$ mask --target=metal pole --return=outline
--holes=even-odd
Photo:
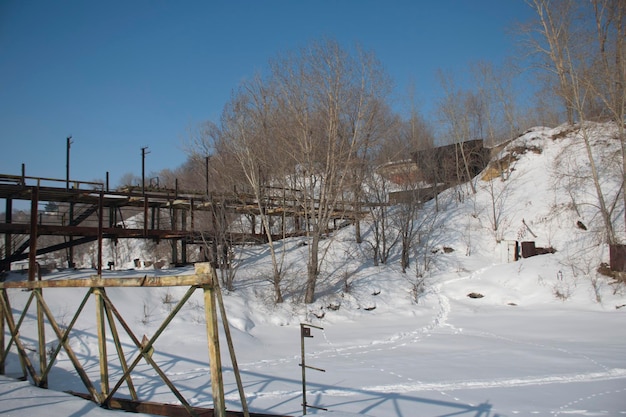
[[[305,338],[305,325],[301,323],[300,325],[301,331],[300,333],[301,337],[301,359],[302,381],[302,399],[303,415],[307,414],[306,388],[306,375],[305,352],[305,346],[304,342]]]
[[[311,366],[307,366],[305,362],[305,338],[314,338],[311,334],[311,328],[323,330],[323,328],[321,327],[305,323],[301,323],[300,325],[301,333],[301,363],[300,365],[302,369],[302,399],[303,415],[307,415],[307,408],[312,408],[327,411],[327,409],[322,407],[315,406],[307,404],[306,397],[306,376],[305,369],[307,368],[322,372],[327,372],[323,369]]]
[[[71,135],[67,137],[66,154],[66,189],[69,190],[70,176],[70,149],[72,141],[72,137]]]
[[[145,192],[145,157],[149,152],[145,151],[149,148],[147,147],[141,147],[142,155],[142,194],[144,201],[144,236],[148,235],[147,234],[147,228],[148,222],[147,218],[148,212],[148,203]]]
[[[13,205],[12,203],[13,201],[11,197],[6,198],[5,221],[6,224],[12,224],[12,217]],[[12,233],[5,233],[5,245],[4,258],[8,259],[12,252]],[[6,269],[10,270],[10,264],[8,264]]]
[[[209,193],[209,161],[210,157],[206,155],[205,160],[205,167],[206,185],[206,194],[208,197]]]
[[[145,197],[145,158],[146,154],[148,154],[151,152],[147,152],[148,147],[143,147],[141,148],[142,154],[142,193]]]
[[[5,330],[5,314],[1,304],[2,302],[0,299],[0,375],[5,375],[5,370],[6,372],[5,365],[5,336],[4,338]],[[0,297],[4,297],[3,296],[5,289],[0,290]]]
[[[104,204],[104,195],[103,191],[100,191],[98,203],[98,235],[97,246],[98,254],[97,273],[98,277],[102,275],[103,255],[103,226]]]
[[[31,202],[30,225],[29,258],[28,281],[35,281],[36,275],[36,269],[37,267],[36,262],[38,217],[37,217],[39,194],[39,186],[35,186],[31,188]]]

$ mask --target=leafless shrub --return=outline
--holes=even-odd
[[[154,312],[154,307],[150,306],[151,305],[147,303],[149,302],[144,301],[143,304],[142,315],[140,320],[142,324],[147,325],[150,323]]]

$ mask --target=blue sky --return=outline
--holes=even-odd
[[[141,147],[149,147],[146,163],[147,174],[166,168],[174,169],[186,160],[184,145],[197,125],[206,120],[217,120],[233,89],[242,81],[265,69],[270,58],[328,36],[349,48],[356,42],[375,53],[396,85],[394,94],[399,104],[411,83],[426,115],[431,111],[439,93],[436,71],[440,69],[463,76],[468,64],[481,60],[498,63],[515,52],[515,39],[507,33],[514,22],[528,20],[533,14],[523,0],[487,0],[389,1],[349,0],[167,1],[163,0],[101,1],[18,1],[0,0],[0,174],[20,174],[24,162],[27,175],[65,179],[66,137],[72,134],[71,177],[80,181],[103,180],[108,172],[113,187],[125,173],[141,174]]]

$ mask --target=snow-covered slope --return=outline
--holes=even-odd
[[[344,228],[322,245],[329,245],[315,304],[300,305],[308,249],[300,238],[278,243],[285,252],[284,304],[274,305],[267,247],[241,247],[235,290],[224,295],[248,403],[252,411],[293,415],[302,414],[299,323],[308,322],[324,329],[312,329],[313,338],[306,340],[307,363],[327,371],[307,373],[307,400],[312,404],[330,409],[332,415],[346,413],[376,416],[555,416],[626,415],[626,367],[626,289],[596,272],[601,262],[608,262],[608,250],[580,130],[564,127],[531,129],[494,157],[509,169],[489,180],[489,169],[475,179],[476,195],[467,185],[444,193],[426,206],[422,214],[429,222],[420,222],[420,245],[412,255],[410,269],[402,275],[397,252],[387,265],[374,266],[367,244],[356,245],[352,228]],[[155,345],[155,358],[192,405],[211,406],[202,295],[196,293]],[[185,288],[108,290],[110,296],[137,334],[152,335]],[[624,241],[623,208],[620,196],[619,147],[612,125],[591,124],[587,126],[599,164],[604,195],[615,206],[613,218],[617,234]],[[98,381],[97,344],[93,305],[89,302],[72,333],[71,343],[93,379]],[[141,399],[170,402],[176,401],[149,366],[142,364],[135,379]],[[82,296],[81,290],[46,290],[46,301],[66,325]],[[60,356],[50,377],[51,389],[85,391],[67,356]],[[556,252],[506,263],[507,241],[534,241],[538,247],[551,248]],[[227,351],[223,355],[228,409],[241,409]],[[105,275],[193,273],[191,268],[166,271],[105,271]],[[0,393],[0,413],[25,416],[1,399],[14,391]],[[94,271],[57,271],[45,279],[87,275]],[[25,303],[29,293],[16,291],[11,294],[14,310]],[[7,373],[14,374],[20,369],[15,353],[10,353]],[[25,320],[23,334],[34,339],[31,314]],[[91,415],[87,408],[73,415]],[[133,351],[127,338],[124,350]],[[371,239],[365,224],[364,239]]]

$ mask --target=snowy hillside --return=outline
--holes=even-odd
[[[324,328],[311,330],[314,338],[306,340],[307,363],[327,371],[308,373],[308,403],[328,408],[331,416],[343,413],[377,416],[609,416],[626,415],[626,287],[596,272],[602,263],[609,263],[608,247],[604,242],[603,225],[580,131],[563,126],[553,129],[535,127],[507,145],[494,159],[507,169],[493,171],[490,166],[474,180],[475,195],[468,185],[448,190],[425,206],[418,221],[420,246],[412,255],[410,269],[402,275],[397,252],[386,265],[374,266],[367,244],[355,244],[353,228],[344,228],[322,243],[328,247],[315,304],[299,304],[306,271],[307,248],[300,237],[278,243],[285,252],[284,304],[272,304],[271,264],[266,246],[241,247],[234,291],[224,296],[250,411],[291,415],[302,414],[299,323],[307,322]],[[155,345],[155,357],[167,364],[165,371],[193,406],[212,406],[201,295],[196,293]],[[186,289],[140,289],[113,289],[109,294],[139,334],[153,334],[171,307],[169,300],[178,300]],[[625,241],[619,146],[612,125],[587,125],[600,171],[604,196],[614,207],[613,218],[619,240]],[[70,340],[94,380],[98,380],[97,343],[94,318],[87,313],[80,318]],[[142,365],[137,383],[140,399],[168,402],[177,401],[148,365]],[[85,391],[67,356],[61,355],[50,377],[51,389]],[[69,320],[81,297],[80,290],[49,290],[45,294],[51,309]],[[510,241],[531,241],[549,253],[507,263]],[[0,383],[0,413],[7,416],[32,414],[10,400],[15,385]],[[228,409],[241,410],[227,351],[223,353]],[[105,276],[192,273],[193,269],[161,270],[146,269],[134,271],[104,271]],[[92,270],[54,272],[45,280],[90,275]],[[10,293],[15,311],[27,300],[27,292]],[[7,374],[17,374],[20,365],[15,354],[10,354]],[[122,258],[138,257],[135,246]],[[364,224],[364,240],[372,237]],[[87,409],[72,415],[91,415]],[[32,324],[34,317],[28,316],[24,325]],[[128,339],[124,348],[132,351]]]

